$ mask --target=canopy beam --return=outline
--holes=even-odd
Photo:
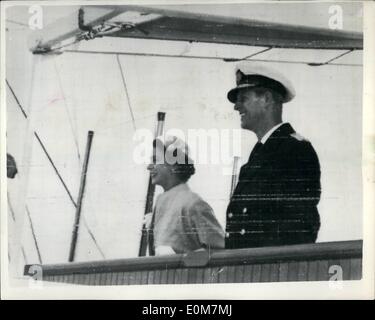
[[[125,6],[83,6],[70,17],[58,21],[54,24],[34,33],[31,48],[32,53],[44,53],[53,51],[57,48],[61,48],[61,44],[72,39],[71,43],[103,36],[146,39],[196,42],[281,48],[352,50],[363,50],[363,33],[309,27],[297,25],[291,25],[254,20],[194,13],[159,8],[154,6],[145,7],[141,6],[123,5]]]

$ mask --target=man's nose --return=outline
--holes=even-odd
[[[239,107],[239,103],[236,102],[234,105],[234,109],[235,111],[239,111],[240,105]]]

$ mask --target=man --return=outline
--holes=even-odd
[[[320,220],[317,208],[321,193],[320,180],[320,167],[318,157],[310,142],[295,132],[290,123],[282,123],[282,112],[283,104],[292,100],[295,95],[292,85],[283,75],[274,70],[258,65],[254,65],[250,62],[243,62],[237,66],[236,73],[237,86],[228,92],[228,100],[234,104],[234,108],[241,115],[241,127],[256,134],[258,141],[251,153],[248,161],[241,169],[238,182],[227,209],[226,240],[226,248],[240,248],[270,246],[287,245],[315,242],[320,225]]]
[[[153,231],[154,246],[156,255],[180,253],[183,253],[203,248],[210,249],[215,249],[224,248],[224,232],[214,215],[212,208],[198,195],[191,191],[187,183],[189,179],[195,172],[193,161],[189,156],[188,147],[182,140],[176,137],[167,137],[164,142],[161,138],[156,139],[154,143],[154,150],[153,163],[148,166],[151,176],[153,184],[159,185],[164,189],[164,193],[157,198],[151,223],[147,223]]]

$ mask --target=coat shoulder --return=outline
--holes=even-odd
[[[285,139],[283,139],[283,146],[285,150],[292,149],[298,150],[303,149],[312,149],[312,145],[310,141],[306,138],[300,134],[296,132],[293,132],[285,136]]]
[[[300,134],[294,131],[283,136],[283,139],[279,139],[280,144],[278,148],[276,149],[279,154],[286,160],[292,162],[293,160],[297,161],[309,159],[316,161],[318,161],[318,157],[314,148],[311,142],[306,138]]]
[[[291,138],[301,142],[303,141],[308,142],[310,141],[303,136],[296,132],[292,133],[290,135]]]
[[[209,204],[200,197],[197,193],[190,191],[184,193],[181,198],[182,198],[181,204],[182,206],[186,211],[187,212],[191,214],[196,212],[198,213],[204,211],[212,211],[212,209]]]

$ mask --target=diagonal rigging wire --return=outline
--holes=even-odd
[[[68,119],[73,135],[73,139],[76,147],[78,159],[80,161],[81,159],[78,143],[76,135],[77,135],[76,131],[73,127],[73,125],[71,117],[64,93],[63,89],[62,82],[59,71],[56,64],[56,60],[54,60],[54,65],[55,71],[57,76],[60,89],[61,92],[63,97],[64,105],[67,115]]]
[[[26,27],[28,27],[30,26],[26,24],[21,22],[10,19],[6,19],[5,21],[11,23]]]
[[[39,262],[41,264],[42,264],[42,260],[40,251],[37,240],[34,228],[31,217],[29,210],[27,206],[27,204],[25,207],[29,221],[32,234],[35,246],[37,251]]]
[[[257,52],[245,57],[242,59],[240,60],[245,60],[260,54],[268,51],[273,49],[273,47],[269,47],[265,49]]]
[[[82,215],[82,219],[87,230],[91,238],[95,244],[97,248],[103,259],[105,259],[105,257],[104,253],[100,247],[94,235],[89,226],[85,217],[85,215]]]
[[[330,64],[331,62],[340,58],[354,51],[354,49],[349,49],[351,50],[345,51],[345,52],[338,55],[332,58],[325,62],[319,63],[308,63],[309,66],[321,66]]]
[[[352,49],[348,50],[348,51],[338,55],[335,57],[325,62],[324,64],[329,64],[329,63],[342,57],[345,55],[346,55],[354,51],[354,49]]]
[[[27,263],[27,258],[23,247],[21,247],[21,251],[23,256],[23,258],[25,262],[26,265]]]
[[[73,134],[73,138],[75,143],[78,158],[79,162],[81,160],[78,143],[76,136],[76,131],[74,130],[72,121],[71,117],[66,101],[64,94],[62,83],[59,71],[56,64],[56,61],[54,61],[54,65],[58,80],[60,88],[61,91],[64,99],[64,103],[65,109],[67,113],[68,119]],[[83,221],[86,228],[89,234],[92,239],[96,244],[97,248],[101,255],[104,260],[105,258],[104,254],[100,247],[97,243],[97,241],[89,226],[88,227],[87,219],[86,221],[84,214],[83,216]],[[77,207],[77,204],[74,206]]]
[[[224,61],[231,61],[236,58],[215,57],[205,56],[188,56],[168,54],[141,53],[124,52],[110,51],[99,51],[77,50],[65,50],[65,52],[73,53],[92,54],[97,54],[120,55],[136,56],[155,57],[171,58],[194,59],[218,60]],[[299,64],[308,65],[311,63],[304,61],[278,60],[274,59],[252,59],[246,58],[245,60],[262,62],[269,63],[274,63]],[[348,66],[359,67],[363,65],[359,64],[355,64],[333,63],[329,63],[326,65],[337,66]]]
[[[74,206],[76,207],[77,205],[70,192],[64,181],[54,163],[47,151],[37,132],[34,131],[34,134],[43,150],[58,177],[67,193]]]
[[[116,57],[118,64],[121,75],[122,81],[126,95],[129,109],[132,120],[134,130],[136,130],[136,128],[134,116],[131,105],[130,100],[129,94],[128,92],[126,83],[124,75],[121,64],[118,53],[116,56]]]
[[[6,83],[12,94],[15,100],[21,111],[26,119],[27,119],[27,115],[25,111],[19,101],[12,88],[9,83],[7,79],[6,78]]]
[[[11,213],[12,218],[15,223],[16,221],[16,219],[14,210],[12,205],[10,199],[8,191],[7,192],[7,197],[8,207]],[[21,243],[21,248],[24,260],[26,265],[27,263],[26,255],[25,254],[23,245]],[[8,257],[9,261],[11,261],[10,250],[8,250]]]
[[[38,134],[34,130],[34,134],[43,150],[58,177],[67,193],[74,206],[76,206],[76,204],[70,192],[52,160],[47,151]],[[20,103],[15,93],[7,80],[6,79],[6,83],[12,94],[18,106],[26,119],[28,118],[28,117],[24,109]]]
[[[59,179],[67,193],[71,201],[75,208],[77,208],[77,205],[70,192],[59,172],[50,156],[47,151],[38,134],[34,130],[34,134],[43,150],[54,170]],[[90,229],[84,218],[85,225],[89,234],[97,248],[103,258],[104,260],[105,258],[104,254],[99,245],[94,235]],[[7,80],[6,79],[6,83],[18,105],[26,120],[28,117],[24,109],[20,103],[12,88]]]
[[[274,48],[272,47],[268,47],[268,48],[258,51],[243,58],[223,58],[222,60],[226,62],[235,62],[240,61],[247,60],[257,55],[261,54],[270,50]]]
[[[16,219],[14,210],[10,200],[9,192],[7,190],[7,197],[8,207],[11,213],[12,219],[15,223],[16,221]],[[27,263],[26,255],[25,254],[23,245],[21,243],[21,248],[22,252],[25,262],[26,265]],[[11,261],[10,250],[8,250],[8,257],[9,261]]]
[[[12,205],[10,201],[9,193],[7,190],[7,197],[8,207],[11,213],[12,218],[15,223],[16,220],[15,215]]]

